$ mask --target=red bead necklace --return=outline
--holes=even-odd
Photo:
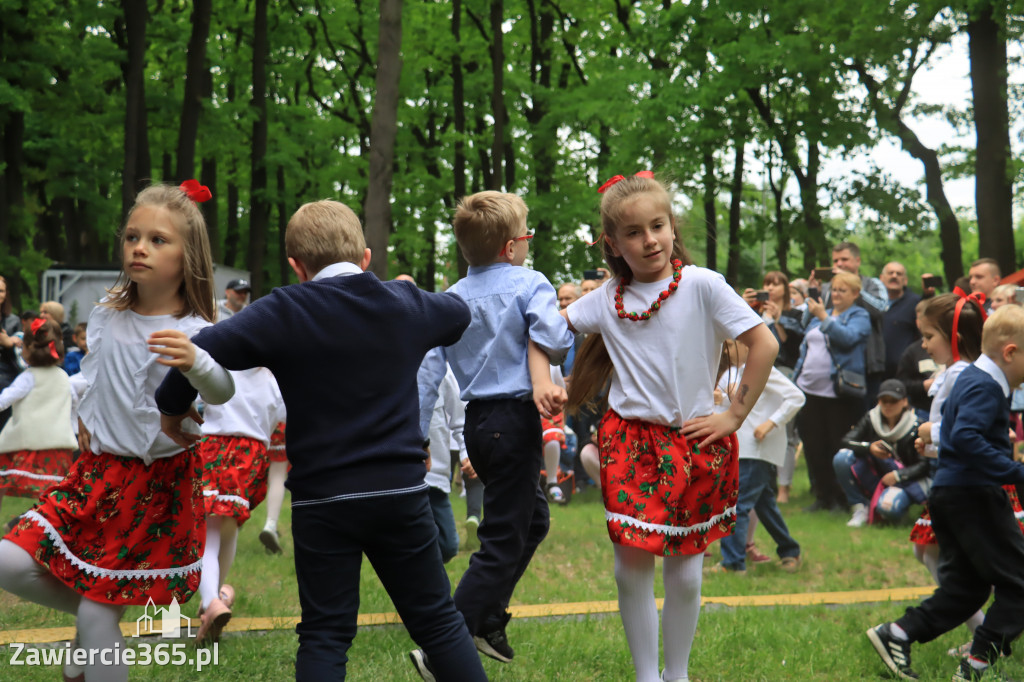
[[[668,288],[660,293],[657,298],[645,312],[625,312],[623,301],[623,295],[626,285],[630,282],[624,275],[616,289],[614,300],[615,304],[615,309],[619,318],[635,321],[651,319],[652,314],[660,309],[661,303],[677,290],[683,265],[680,259],[674,259],[671,263],[673,267],[673,281],[669,283]]]

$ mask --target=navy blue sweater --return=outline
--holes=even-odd
[[[972,364],[960,374],[943,408],[938,467],[932,487],[957,486],[995,486],[1024,482],[1024,464],[1013,461],[1009,433],[1009,402],[999,383],[983,370]]]
[[[382,282],[371,272],[333,277],[275,289],[231,317],[199,332],[192,340],[228,370],[239,370],[261,366],[269,368],[277,379],[287,410],[287,450],[292,467],[287,484],[295,502],[359,497],[371,493],[397,492],[424,485],[424,453],[419,425],[417,371],[428,349],[457,342],[470,322],[470,311],[459,296],[424,292],[407,282]],[[180,372],[170,371],[156,394],[158,408],[165,414],[185,413],[197,394]]]

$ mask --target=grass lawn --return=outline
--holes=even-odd
[[[796,680],[849,681],[889,679],[863,634],[869,626],[900,616],[907,602],[844,606],[704,607],[690,664],[691,681]],[[775,563],[750,567],[746,576],[704,575],[704,596],[759,595],[912,587],[930,584],[928,572],[914,560],[908,539],[911,520],[901,527],[846,528],[847,516],[802,513],[801,508],[809,503],[805,469],[798,468],[794,501],[782,508],[793,534],[803,547],[805,565],[798,574],[784,574]],[[507,631],[517,655],[507,666],[484,658],[485,669],[492,680],[524,681],[585,680],[629,681],[634,674],[618,614],[512,620]],[[514,594],[515,605],[615,600],[616,592],[612,570],[612,546],[607,537],[599,493],[591,489],[563,508],[552,508],[552,528]],[[285,556],[267,556],[257,538],[265,513],[260,507],[240,533],[238,555],[228,580],[238,590],[235,618],[299,616],[291,552],[288,508],[283,513]],[[244,633],[229,630],[220,642],[219,664],[201,672],[169,666],[136,667],[130,672],[132,680],[286,680],[292,678],[297,639],[292,628]],[[349,652],[348,680],[368,682],[418,680],[406,655],[415,646],[401,626],[363,627]],[[74,618],[26,603],[0,591],[0,631],[71,626]],[[970,639],[964,627],[935,641],[915,648],[914,666],[924,680],[949,679],[957,664],[945,651]],[[391,612],[395,609],[366,562],[361,579],[361,613]],[[61,678],[56,667],[11,667],[9,650],[0,654],[0,680],[52,680]],[[453,586],[468,565],[468,554],[462,553],[447,565]],[[31,506],[28,500],[4,500],[2,520]],[[1015,656],[1002,665],[1006,675],[1024,677],[1024,667]],[[772,555],[770,538],[758,527],[758,545]],[[464,517],[464,501],[452,496],[457,521]],[[133,623],[143,610],[133,606],[123,620]],[[198,598],[182,609],[194,617]],[[663,596],[659,574],[655,593]]]

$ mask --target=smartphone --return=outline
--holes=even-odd
[[[588,270],[584,270],[582,275],[583,279],[599,280],[604,278],[604,272],[594,269],[590,269]]]
[[[761,302],[767,302],[769,299],[769,293],[766,291],[757,291],[755,295],[756,297],[756,301]]]
[[[820,300],[820,289],[816,287],[808,287],[808,298],[814,299],[816,300]]]
[[[880,441],[880,445],[885,451],[889,453],[890,456],[895,456],[895,450],[893,446],[889,443],[885,441]]]
[[[813,268],[813,277],[820,282],[831,281],[833,276],[833,272],[831,267],[825,267],[821,268]]]
[[[940,276],[930,276],[922,278],[922,286],[926,288],[934,288],[938,289],[942,288],[943,284],[943,278]]]

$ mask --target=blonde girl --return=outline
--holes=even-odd
[[[206,357],[180,358],[189,337],[212,322],[213,314],[212,265],[205,223],[193,197],[202,197],[184,187],[153,186],[139,193],[120,238],[124,268],[107,298],[91,312],[88,327],[88,353],[81,369],[87,383],[79,411],[81,455],[62,482],[48,490],[0,543],[0,587],[30,601],[77,615],[78,646],[93,654],[83,668],[65,665],[66,680],[127,680],[127,665],[104,665],[98,651],[125,647],[118,625],[124,606],[187,601],[198,587],[205,527],[200,458],[193,448],[184,450],[162,434],[154,394],[169,366],[192,360],[190,376],[200,382],[206,402],[223,403],[234,388],[229,374]],[[154,348],[169,357],[159,360]]]
[[[756,313],[726,283],[722,275],[693,265],[677,235],[668,190],[647,171],[628,179],[618,176],[601,188],[602,248],[613,277],[563,311],[572,329],[593,334],[578,354],[569,396],[570,409],[588,403],[611,377],[609,408],[599,427],[602,492],[608,529],[615,551],[615,570],[620,610],[638,682],[688,679],[688,662],[699,613],[703,553],[708,544],[732,532],[737,498],[738,465],[735,432],[763,390],[777,352],[777,342]],[[712,415],[716,377],[723,341],[736,337],[751,348],[735,401],[728,411]],[[663,620],[665,672],[659,676],[658,616],[653,589],[655,556],[662,556],[665,593]]]

